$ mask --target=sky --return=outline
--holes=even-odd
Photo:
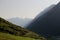
[[[49,6],[53,4],[56,4],[60,1],[58,0],[0,0],[0,17],[5,18],[12,18],[16,17],[25,18],[35,18],[36,14],[37,15],[42,11]]]

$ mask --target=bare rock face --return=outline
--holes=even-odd
[[[27,26],[27,30],[28,29],[39,34],[41,34],[47,36],[59,36],[60,34],[60,3],[58,3],[58,4],[50,8],[49,7],[49,11],[47,8],[47,11],[40,14],[43,14],[39,16],[39,15]]]

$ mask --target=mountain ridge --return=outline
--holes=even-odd
[[[45,38],[47,36],[48,37],[53,36],[57,36],[58,35],[59,37],[60,33],[59,31],[60,29],[60,17],[59,19],[60,15],[60,2],[57,4],[51,9],[47,12],[37,18],[38,19],[33,20],[33,22],[30,22],[32,23],[28,25],[27,28],[28,29],[39,34],[45,35]]]
[[[12,22],[12,23],[20,26],[24,28],[24,26],[25,28],[27,24],[31,21],[33,20],[30,18],[24,18],[14,17],[16,18],[12,18],[6,19],[11,22]]]

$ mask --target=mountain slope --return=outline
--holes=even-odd
[[[48,12],[46,12],[41,15],[40,15],[33,20],[27,27],[27,29],[28,29],[39,34],[45,35],[45,37],[55,36],[59,36],[60,34],[60,3],[59,3],[53,7],[49,10],[46,11]],[[38,29],[38,30],[37,31],[37,29]]]
[[[40,36],[37,34],[28,30],[21,27],[13,24],[7,21],[0,17],[0,32],[6,33],[18,36],[27,37],[38,39],[46,39],[44,37]]]
[[[0,32],[0,40],[37,40],[37,39],[26,37],[17,36],[5,33]]]

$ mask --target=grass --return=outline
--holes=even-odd
[[[41,37],[37,34],[33,32],[21,27],[22,26],[18,26],[14,24],[13,24],[6,20],[2,18],[0,18],[0,31],[3,32],[11,34],[21,36],[22,36],[26,37],[24,36],[29,37],[35,38],[39,38]]]
[[[17,36],[5,33],[1,33],[0,31],[0,40],[36,40],[36,39],[25,37]]]
[[[0,33],[0,40],[38,40],[36,39],[43,40],[47,40],[41,35],[39,35],[33,32],[21,27],[22,26],[18,26],[9,22],[4,19],[0,17]],[[5,32],[3,33],[1,33],[1,32]]]

